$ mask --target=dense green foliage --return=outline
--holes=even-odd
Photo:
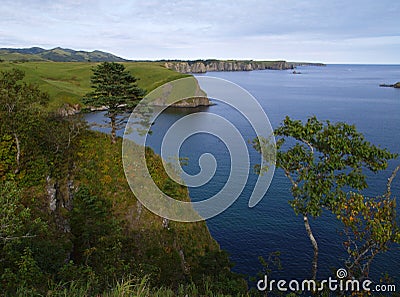
[[[49,100],[47,94],[43,93],[35,86],[29,84],[23,83],[24,73],[19,70],[15,69],[9,72],[0,72],[0,110],[1,118],[0,129],[2,136],[14,137],[15,151],[15,163],[14,174],[19,172],[22,160],[21,151],[28,152],[27,147],[32,147],[34,139],[27,141],[30,134],[35,134],[39,133],[41,124],[39,120],[43,107]]]
[[[351,191],[361,191],[367,187],[365,171],[377,172],[387,168],[389,159],[396,159],[397,155],[374,145],[365,140],[364,136],[356,130],[355,126],[344,123],[321,122],[315,117],[310,117],[305,123],[286,117],[281,126],[274,131],[277,141],[277,148],[276,165],[283,170],[291,183],[291,191],[293,199],[289,202],[297,216],[302,215],[307,233],[313,246],[314,252],[312,275],[316,279],[319,247],[309,224],[309,217],[319,217],[324,209],[335,214],[344,224],[348,235],[350,230],[356,237],[352,243],[356,245],[368,235],[365,250],[350,251],[353,261],[360,262],[353,265],[360,266],[361,260],[355,253],[372,252],[374,258],[377,253],[387,250],[388,243],[398,241],[399,230],[396,224],[395,200],[390,198],[383,201],[364,198],[361,194],[351,194]],[[260,141],[256,139],[253,146],[261,153],[261,145],[268,145],[268,140]],[[353,223],[355,214],[364,218],[358,225]],[[370,220],[377,220],[378,226],[371,224]],[[385,206],[385,209],[380,209],[377,205]]]
[[[42,98],[48,98],[34,86],[24,84],[20,79],[24,76],[18,70],[2,74],[0,81],[11,82],[1,84],[2,100],[10,99],[10,92],[16,92],[19,102],[35,102],[35,119],[38,129],[27,120],[16,121],[19,130],[11,130],[9,126],[2,125],[0,139],[0,224],[0,295],[55,296],[62,294],[93,296],[100,294],[107,296],[114,294],[109,288],[120,288],[122,284],[131,291],[135,283],[145,279],[143,290],[150,292],[166,292],[170,295],[180,292],[185,288],[198,290],[198,295],[206,294],[207,290],[222,294],[246,292],[246,285],[243,279],[230,272],[231,263],[210,235],[204,222],[188,224],[164,221],[144,208],[132,194],[124,176],[121,153],[121,139],[111,145],[109,135],[88,131],[78,117],[63,118],[50,112]],[[187,188],[171,182],[163,169],[162,159],[147,149],[147,159],[158,186],[172,192],[183,200],[189,200]],[[7,109],[2,109],[0,115],[1,123],[12,121],[15,115]],[[14,131],[24,131],[18,137],[20,144],[20,161],[16,159],[17,147]],[[30,111],[20,107],[21,115]],[[207,287],[202,285],[207,280]]]
[[[378,254],[387,251],[392,243],[400,244],[400,229],[396,213],[396,198],[392,197],[390,187],[393,179],[400,166],[398,166],[389,180],[388,184],[388,188],[385,194],[377,197],[368,197],[359,193],[350,192],[347,196],[342,196],[335,202],[333,210],[337,217],[344,225],[344,233],[346,237],[344,245],[348,254],[348,258],[345,262],[350,277],[361,279],[367,278],[369,274],[372,262]]]
[[[294,199],[290,202],[296,213],[316,217],[320,215],[323,208],[331,209],[334,201],[345,194],[345,189],[361,190],[367,187],[365,169],[375,172],[387,168],[387,161],[397,156],[366,141],[361,133],[357,132],[355,126],[344,123],[319,122],[315,117],[310,117],[304,125],[301,121],[291,120],[288,116],[279,128],[275,130],[278,148],[277,157],[277,166],[282,168],[292,183],[292,192]],[[296,143],[287,149],[282,149],[287,138],[295,139]]]
[[[92,64],[81,64],[43,63],[14,64],[19,68],[0,73],[0,296],[234,296],[246,296],[246,282],[239,276],[231,272],[232,263],[211,236],[205,222],[191,223],[170,222],[149,212],[132,194],[123,171],[120,138],[112,145],[109,135],[89,131],[78,116],[65,118],[54,112],[54,102],[64,102],[62,98],[42,92],[42,86],[32,85],[32,78],[41,78],[47,73],[43,65],[52,69],[48,74],[60,78],[70,71],[84,74],[78,80],[89,79]],[[287,118],[275,132],[278,139],[277,164],[292,182],[292,206],[296,213],[303,215],[307,231],[313,236],[308,221],[309,216],[318,217],[323,210],[333,213],[344,226],[344,246],[350,255],[346,263],[350,277],[362,278],[368,275],[370,265],[376,255],[389,249],[391,243],[400,243],[400,236],[395,209],[396,201],[390,189],[395,173],[389,180],[386,193],[377,197],[367,197],[359,191],[366,187],[364,170],[376,172],[387,167],[387,160],[396,156],[387,151],[368,143],[355,127],[344,123],[321,122],[312,117],[305,123]],[[158,187],[178,200],[189,201],[187,188],[173,182],[164,171],[162,160],[150,149],[145,150],[149,170]],[[154,64],[125,63],[126,68],[133,74],[143,71],[140,81],[153,88],[177,76],[173,72]],[[74,95],[82,94],[90,89],[88,84]],[[271,271],[267,260],[262,262],[266,272]],[[256,149],[269,143],[255,142]],[[29,69],[26,79],[20,69]],[[153,73],[144,70],[153,68],[157,70]]]

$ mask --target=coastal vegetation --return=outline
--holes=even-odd
[[[211,236],[205,222],[191,223],[172,222],[155,215],[142,206],[130,190],[123,171],[121,152],[122,139],[90,130],[79,115],[67,116],[60,111],[66,106],[81,105],[80,101],[91,89],[90,78],[94,69],[93,86],[101,93],[107,85],[100,83],[102,74],[116,70],[120,78],[126,78],[127,89],[134,88],[134,99],[167,82],[187,76],[165,68],[162,63],[144,62],[105,63],[3,62],[0,66],[0,226],[0,296],[247,296],[251,294],[243,277],[231,271],[233,264]],[[374,258],[389,249],[391,244],[400,242],[400,233],[395,210],[396,201],[391,192],[391,185],[397,171],[389,178],[386,192],[376,197],[368,197],[360,191],[366,187],[365,171],[378,172],[387,167],[387,161],[398,156],[369,143],[352,125],[319,121],[313,117],[304,122],[286,118],[275,132],[277,139],[277,166],[282,169],[292,183],[291,191],[293,198],[290,203],[296,214],[303,216],[305,226],[314,250],[312,277],[317,278],[318,238],[314,237],[309,219],[319,217],[323,211],[331,212],[343,226],[344,236],[343,243],[349,256],[345,263],[350,277],[360,279],[367,277]],[[164,171],[162,159],[147,147],[146,159],[150,173],[158,187],[176,199],[189,201],[188,189],[172,181]],[[263,142],[255,141],[255,148],[259,150]],[[91,100],[97,100],[100,95],[92,93]],[[111,105],[101,101],[98,105]],[[86,104],[97,105],[89,100]]]
[[[0,137],[0,200],[0,294],[6,296],[58,296],[62,294],[81,296],[111,295],[125,288],[129,294],[142,283],[146,284],[141,290],[155,292],[162,289],[169,294],[191,288],[204,296],[208,290],[218,294],[238,294],[246,292],[246,283],[242,278],[230,271],[232,266],[227,256],[210,235],[205,222],[188,224],[166,221],[145,209],[131,192],[124,176],[121,155],[121,138],[112,145],[109,135],[90,131],[78,116],[62,117],[48,109],[49,96],[37,87],[24,81],[23,73],[18,70],[11,70],[0,74]],[[174,183],[164,171],[161,158],[148,149],[147,160],[152,176],[159,187],[182,200],[189,200],[187,188]],[[18,140],[13,133],[18,133]]]
[[[362,279],[368,277],[370,267],[377,254],[387,251],[391,243],[400,244],[400,230],[395,208],[396,199],[391,196],[391,184],[400,166],[398,166],[389,179],[386,192],[377,197],[368,197],[362,194],[362,190],[368,187],[366,180],[366,171],[376,173],[387,168],[389,160],[399,156],[369,143],[362,134],[357,131],[355,126],[344,123],[321,122],[315,117],[311,117],[304,122],[286,117],[283,122],[274,132],[277,142],[276,166],[282,170],[291,183],[291,193],[293,197],[289,202],[296,215],[302,215],[305,228],[312,245],[314,253],[311,277],[317,279],[318,258],[319,250],[318,243],[310,225],[310,218],[318,218],[325,210],[335,215],[342,224],[345,234],[344,245],[349,255],[349,259],[344,263],[348,270],[349,277]],[[261,153],[261,146],[271,145],[265,140],[254,139],[254,148]]]

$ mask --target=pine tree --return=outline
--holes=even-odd
[[[111,135],[112,143],[116,143],[116,131],[122,128],[124,118],[118,118],[119,115],[123,115],[126,111],[131,110],[135,107],[144,94],[146,92],[136,85],[137,79],[130,72],[126,71],[125,66],[121,64],[113,62],[104,62],[93,68],[93,74],[91,78],[91,83],[94,91],[87,94],[83,99],[84,104],[96,107],[106,107],[107,109],[106,117],[110,118]]]

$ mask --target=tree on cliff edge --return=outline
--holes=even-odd
[[[134,108],[145,93],[143,89],[139,88],[136,83],[137,79],[128,72],[122,64],[111,62],[105,62],[98,65],[92,69],[93,73],[91,80],[92,88],[95,90],[85,95],[83,102],[88,105],[95,107],[106,107],[107,109],[106,117],[110,118],[111,135],[112,143],[116,143],[116,131],[122,128],[123,119],[118,118],[118,116],[129,110]]]
[[[286,117],[282,124],[274,132],[277,142],[276,165],[284,171],[291,183],[291,191],[293,199],[289,202],[295,213],[302,216],[307,234],[313,246],[314,254],[312,265],[312,277],[316,280],[319,248],[317,242],[310,225],[309,218],[318,218],[324,209],[342,217],[346,208],[351,207],[355,213],[362,212],[350,204],[348,198],[350,191],[358,192],[367,188],[366,175],[366,169],[375,173],[388,167],[388,159],[393,159],[398,156],[365,140],[364,136],[356,130],[355,126],[340,122],[335,124],[328,121],[322,122],[315,117],[309,117],[305,123]],[[261,144],[258,139],[254,141],[254,147],[261,153]],[[367,234],[370,230],[364,232],[360,229],[356,232]],[[381,241],[385,246],[391,239]],[[365,199],[361,196],[357,197],[358,201]],[[390,221],[392,214],[384,219]],[[367,217],[373,217],[373,213]],[[369,245],[366,251],[370,251]],[[377,251],[383,251],[383,247]],[[386,205],[391,205],[389,201]]]

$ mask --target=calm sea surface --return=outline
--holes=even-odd
[[[378,87],[380,83],[392,83],[400,81],[400,66],[358,65],[329,65],[325,67],[298,67],[302,74],[296,75],[289,71],[213,72],[204,75],[226,79],[239,85],[251,93],[259,102],[268,116],[273,128],[277,127],[287,115],[295,119],[303,119],[315,115],[321,120],[342,121],[353,124],[363,133],[370,142],[387,148],[391,151],[400,153],[400,89]],[[278,168],[275,174],[269,190],[261,202],[255,208],[248,208],[248,201],[258,176],[251,171],[245,188],[241,196],[226,212],[206,221],[211,233],[223,249],[227,251],[235,264],[234,271],[245,274],[255,276],[262,268],[258,260],[259,255],[265,258],[274,251],[280,251],[282,270],[274,272],[273,278],[296,279],[310,278],[311,273],[312,247],[306,234],[301,217],[296,216],[288,204],[291,195],[289,181]],[[180,157],[188,157],[188,165],[183,169],[193,175],[199,172],[198,159],[204,153],[212,153],[216,159],[218,166],[215,175],[211,181],[199,188],[190,188],[191,199],[195,201],[208,198],[220,191],[229,176],[230,156],[227,149],[221,140],[213,136],[201,133],[189,137],[180,149]],[[332,269],[343,267],[343,261],[347,255],[341,243],[344,239],[340,234],[341,228],[334,217],[325,213],[319,218],[310,222],[320,249],[318,279],[333,276]],[[249,123],[236,111],[224,104],[217,102],[214,106],[196,109],[169,109],[156,120],[152,128],[153,134],[149,136],[147,144],[159,154],[163,136],[173,122],[187,114],[200,111],[206,111],[220,115],[232,122],[246,140],[251,140],[256,136]],[[376,258],[372,266],[371,278],[378,281],[381,275],[386,272],[400,283],[400,247],[394,247],[391,251]],[[368,177],[369,187],[365,192],[370,195],[382,194],[385,189],[386,181],[394,167],[400,163],[400,159],[390,162],[388,170]],[[251,166],[260,162],[258,153],[249,145]],[[89,122],[102,122],[101,112],[85,116]],[[393,193],[400,198],[400,175],[393,184]]]

